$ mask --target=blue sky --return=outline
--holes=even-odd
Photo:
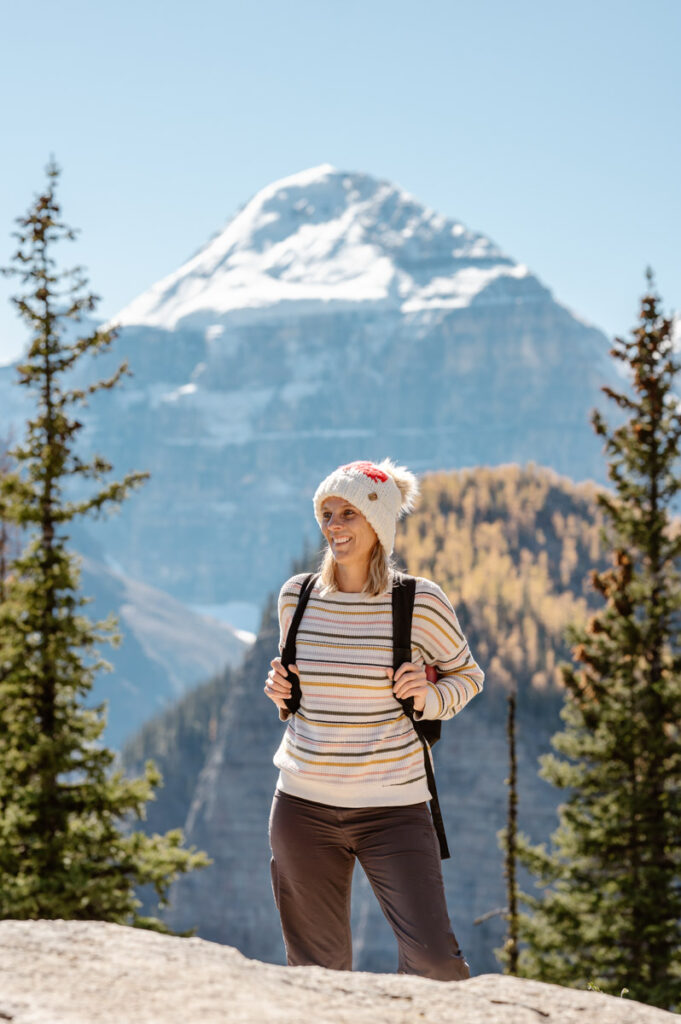
[[[10,262],[15,217],[25,212],[43,183],[50,152],[62,168],[59,195],[65,220],[80,231],[77,243],[61,243],[61,265],[85,264],[92,291],[102,297],[95,314],[107,318],[194,253],[255,191],[276,178],[328,161],[341,169],[364,171],[395,182],[438,211],[484,233],[548,284],[557,299],[610,334],[627,332],[636,320],[646,264],[652,264],[666,310],[681,309],[681,123],[681,4],[677,0],[563,1],[509,0],[345,0],[343,4],[306,0],[237,2],[118,0],[115,4],[35,0],[5,8],[0,43],[0,186],[0,265]],[[27,336],[8,298],[19,282],[0,276],[0,364],[18,356]]]

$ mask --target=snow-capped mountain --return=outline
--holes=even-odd
[[[98,536],[127,573],[194,605],[260,600],[284,580],[305,539],[318,543],[310,498],[319,479],[341,462],[388,455],[418,471],[514,461],[545,463],[574,478],[605,477],[601,449],[589,423],[590,408],[602,404],[600,386],[615,379],[606,336],[557,302],[544,284],[485,237],[427,208],[399,187],[366,174],[341,171],[325,164],[275,182],[258,192],[183,266],[141,294],[107,323],[121,328],[110,353],[102,353],[79,370],[84,381],[105,376],[126,357],[135,376],[91,397],[83,449],[100,451],[113,462],[117,476],[132,469],[150,470],[151,479],[125,503],[119,515],[98,527]],[[0,404],[6,399],[9,376],[0,372]]]
[[[507,292],[542,299],[547,293],[525,266],[516,264],[488,239],[428,209],[403,190],[367,175],[343,173],[327,163],[276,182],[259,191],[225,227],[185,264],[130,303],[110,322],[128,326],[143,324],[170,330],[189,328],[218,332],[220,324],[262,319],[262,315],[321,314],[368,310],[405,314],[462,308],[478,301],[498,303]]]

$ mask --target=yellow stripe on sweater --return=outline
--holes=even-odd
[[[310,764],[337,767],[351,768],[355,767],[363,769],[379,764],[390,763],[401,761],[417,756],[422,757],[422,750],[420,746],[419,748],[410,754],[400,756],[400,757],[388,759],[376,759],[368,758],[360,764],[352,766],[346,763],[327,762],[316,759],[307,759],[295,754],[289,747],[288,754],[295,760]]]
[[[468,662],[467,664],[458,668],[453,669],[445,671],[439,672],[441,678],[461,673],[471,669],[475,668],[474,663]]]
[[[303,640],[296,638],[296,646],[320,647],[351,651],[380,651],[384,652],[391,649],[387,646],[371,646],[360,643],[350,643],[350,640],[356,640],[359,638],[349,638],[348,643],[340,644],[325,643],[318,640],[312,641]]]
[[[413,619],[421,619],[428,622],[442,633],[450,642],[455,643],[454,638],[437,622],[428,616],[414,612]]]

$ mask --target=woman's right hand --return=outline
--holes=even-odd
[[[290,698],[291,694],[291,683],[287,676],[284,668],[281,659],[277,657],[271,661],[271,668],[267,676],[267,682],[264,688],[265,694],[280,708],[286,710],[286,706],[285,699]],[[291,664],[290,669],[298,674],[297,666]]]

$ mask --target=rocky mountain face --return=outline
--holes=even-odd
[[[136,468],[150,471],[151,479],[98,532],[104,547],[126,573],[189,603],[214,604],[243,599],[258,604],[281,582],[304,539],[318,540],[310,499],[317,482],[340,462],[388,455],[418,471],[534,459],[574,478],[603,476],[600,446],[589,424],[589,410],[600,402],[600,384],[613,381],[606,336],[562,306],[528,268],[515,262],[488,238],[434,212],[392,183],[322,165],[277,181],[258,192],[182,267],[144,292],[108,323],[121,328],[113,348],[79,367],[81,382],[108,374],[126,357],[133,373],[112,390],[95,394],[84,412],[83,450],[104,452],[119,474]],[[23,409],[6,367],[0,374],[0,408],[5,421],[20,420]]]

